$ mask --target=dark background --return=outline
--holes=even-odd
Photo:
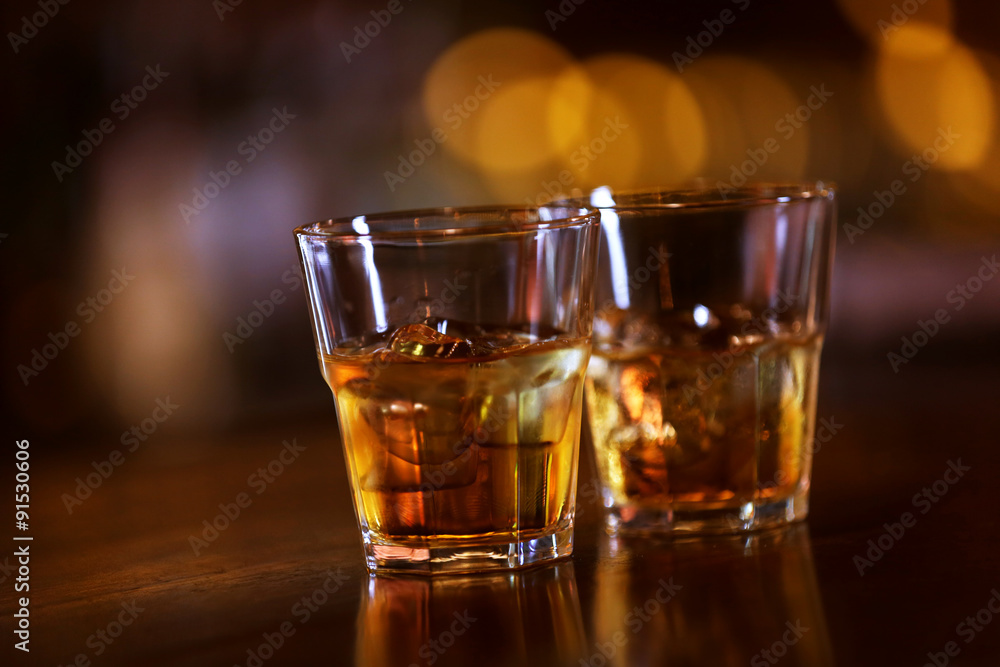
[[[4,438],[30,438],[40,473],[63,465],[49,483],[51,516],[67,520],[58,496],[167,398],[179,406],[139,451],[143,469],[164,471],[186,459],[172,448],[210,451],[317,420],[332,430],[334,407],[316,364],[291,231],[311,220],[420,206],[512,202],[543,198],[560,178],[575,188],[663,185],[702,177],[709,186],[753,170],[753,180],[823,179],[838,184],[840,207],[830,329],[823,358],[819,413],[844,427],[816,458],[811,531],[832,644],[857,664],[915,664],[952,637],[954,624],[988,598],[995,566],[995,456],[1000,280],[986,280],[972,298],[955,296],[1000,246],[1000,62],[997,43],[1000,4],[970,0],[795,2],[440,2],[400,0],[401,10],[348,63],[343,50],[387,3],[345,2],[223,5],[204,2],[69,2],[14,51],[9,36],[40,10],[36,2],[7,2],[0,11],[5,34],[3,191],[6,211],[0,220],[0,367]],[[912,505],[910,497],[962,455],[976,478],[951,492],[889,565],[857,578],[851,559]],[[70,173],[53,168],[105,119],[114,127]],[[482,75],[500,83],[456,128],[446,110],[474,93]],[[447,136],[400,184],[385,176],[432,137],[436,127]],[[246,140],[268,126],[277,108],[293,116],[250,163]],[[119,98],[143,82],[148,67],[170,73],[124,116]],[[789,137],[782,120],[808,102],[814,88],[832,93]],[[599,136],[610,118],[628,125],[590,160],[579,149]],[[87,298],[106,298],[113,270],[135,276],[89,320]],[[983,638],[957,664],[995,664],[996,641]],[[911,162],[950,128],[956,138],[923,171]],[[118,499],[142,492],[137,472],[108,480]],[[930,337],[913,336],[941,308],[948,319]],[[746,163],[772,137],[779,147],[760,166]],[[923,343],[905,364],[888,356],[903,352],[904,340]],[[86,540],[79,522],[49,528],[70,535]],[[53,571],[45,575],[72,596],[75,586]],[[258,305],[268,316],[241,330]],[[99,501],[108,518],[127,510]],[[240,173],[219,178],[232,159]],[[693,59],[678,69],[675,52]],[[208,510],[192,510],[192,526]],[[79,335],[60,337],[74,323]],[[731,10],[728,24],[712,23]]]
[[[996,249],[1000,203],[1000,135],[996,126],[1000,69],[995,38],[1000,9],[988,2],[928,0],[899,30],[889,30],[892,3],[843,0],[839,3],[562,3],[574,13],[554,22],[559,3],[438,3],[401,1],[402,10],[348,64],[342,49],[385,3],[284,3],[280,8],[241,4],[222,14],[210,3],[70,3],[6,60],[5,203],[1,232],[3,405],[11,422],[44,435],[89,432],[109,437],[150,413],[156,398],[168,396],[183,407],[170,422],[171,429],[224,429],[248,419],[282,418],[327,400],[313,357],[302,292],[282,276],[297,264],[290,230],[313,219],[420,206],[510,202],[541,198],[568,172],[572,187],[658,185],[704,176],[711,185],[730,177],[770,137],[780,146],[752,176],[756,179],[824,179],[840,186],[840,226],[858,225],[858,206],[876,212],[896,178],[907,190],[860,236],[839,231],[832,322],[825,373],[844,363],[859,363],[892,374],[887,355],[939,308],[954,309],[946,295]],[[900,372],[927,364],[981,364],[1000,325],[1000,294],[990,282]],[[500,86],[454,130],[443,111],[475,92],[478,75],[493,76]],[[244,343],[223,339],[277,288],[287,297]],[[904,166],[949,126],[959,137],[914,183]],[[99,293],[122,266],[136,278],[88,323],[77,306]],[[56,175],[53,168],[107,117],[115,127],[72,172]],[[82,327],[36,377],[18,371],[72,320]],[[116,100],[142,82],[148,66],[170,73],[123,120]],[[245,140],[267,126],[276,107],[295,116],[250,163]],[[813,85],[833,93],[788,140],[783,117],[808,101]],[[595,139],[611,116],[629,126],[580,170],[579,147]],[[422,141],[436,149],[391,191],[385,176]],[[201,211],[183,212],[232,159],[241,168]],[[23,30],[22,17],[39,10],[33,3],[8,3],[3,10],[5,30]],[[690,49],[689,37],[711,43],[679,73],[674,55]],[[728,8],[733,19],[718,36],[699,35]],[[436,126],[449,136],[442,145],[429,140]]]

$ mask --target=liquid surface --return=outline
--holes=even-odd
[[[735,508],[747,502],[786,498],[808,482],[815,406],[815,392],[821,336],[797,336],[794,331],[772,326],[747,326],[748,318],[720,318],[701,312],[697,321],[631,321],[617,313],[595,327],[605,338],[597,342],[587,375],[587,408],[599,469],[615,506]]]
[[[363,525],[376,541],[384,539],[396,542],[479,538],[503,543],[526,532],[542,534],[569,519],[574,505],[583,377],[589,354],[589,340],[543,340],[519,331],[457,326],[453,323],[431,322],[401,326],[385,341],[323,357],[324,374],[334,393],[355,499]]]

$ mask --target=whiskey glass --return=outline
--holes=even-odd
[[[819,361],[825,329],[834,238],[834,191],[828,184],[753,184],[737,189],[650,190],[620,193],[601,187],[582,200],[601,210],[603,234],[595,293],[594,348],[586,378],[586,406],[610,533],[736,533],[795,522],[808,514]]]
[[[482,207],[448,208],[359,216],[313,223],[296,230],[320,366],[334,395],[345,457],[368,568],[373,571],[452,572],[515,568],[571,554],[584,372],[589,359],[593,312],[593,279],[599,235],[599,214],[584,207]]]

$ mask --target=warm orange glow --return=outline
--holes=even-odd
[[[703,166],[709,137],[698,101],[683,79],[655,61],[637,56],[621,54],[602,55],[579,65],[569,54],[543,36],[523,30],[506,28],[478,32],[443,53],[427,75],[422,96],[426,122],[445,133],[444,148],[479,169],[487,187],[499,196],[518,194],[517,200],[555,194],[556,185],[563,194],[607,184],[618,188],[679,182],[697,175]],[[481,86],[483,76],[497,84],[487,95]]]
[[[590,107],[593,103],[596,91],[593,83],[587,73],[582,67],[575,65],[564,70],[552,83],[551,95],[548,107],[548,128],[550,141],[556,149],[565,155],[572,150],[572,144],[586,134],[586,125]]]
[[[426,121],[431,128],[439,128],[448,136],[443,147],[466,161],[489,170],[514,170],[531,168],[552,156],[545,132],[548,125],[548,104],[551,81],[572,63],[571,55],[546,37],[530,31],[510,28],[499,28],[478,32],[453,45],[438,58],[425,79],[423,91],[423,107]]]
[[[883,54],[894,57],[915,59],[943,57],[953,48],[956,42],[951,33],[933,24],[915,20],[901,28],[889,32],[879,45]]]
[[[923,158],[935,167],[948,170],[967,169],[977,165],[982,161],[992,138],[994,121],[994,101],[989,78],[974,54],[941,30],[928,25],[911,22],[891,35],[879,56],[876,66],[876,84],[879,102],[891,128],[907,153],[921,154],[925,151],[935,159]]]
[[[629,415],[634,421],[641,417],[644,399],[644,385],[643,376],[637,368],[631,366],[626,368],[622,375],[621,382],[622,394],[622,400]]]
[[[698,102],[684,81],[657,62],[637,56],[624,54],[608,54],[588,60],[583,66],[593,86],[594,92],[582,129],[575,141],[568,142],[563,157],[567,165],[586,187],[602,184],[625,187],[676,182],[697,175],[703,164],[707,140],[705,125]]]
[[[552,158],[555,152],[549,135],[549,101],[553,83],[552,78],[533,78],[515,82],[498,90],[480,112],[475,123],[476,132],[473,158],[477,165],[488,171],[524,171],[542,166]]]
[[[841,11],[859,34],[877,46],[883,44],[887,38],[895,34],[900,26],[906,26],[918,21],[938,28],[945,32],[949,31],[953,23],[953,11],[949,0],[936,0],[932,2],[913,0],[906,2],[902,0],[838,0]]]
[[[621,381],[622,400],[629,415],[633,422],[648,424],[658,433],[662,426],[663,415],[658,390],[649,386],[658,380],[653,373],[641,369],[635,366],[629,366],[622,372]]]
[[[994,131],[988,146],[984,152],[982,161],[971,171],[953,173],[950,185],[957,193],[978,208],[989,214],[985,219],[975,216],[962,216],[961,222],[974,226],[978,223],[990,227],[994,230],[998,229],[997,217],[1000,213],[1000,132]],[[1000,58],[990,53],[977,52],[976,55],[987,74],[991,84],[991,90],[994,100],[1000,93]],[[952,228],[960,220],[951,218],[949,222]]]

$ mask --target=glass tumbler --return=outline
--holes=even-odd
[[[350,483],[368,567],[371,571],[448,572],[515,568],[571,554],[584,372],[590,355],[593,314],[593,279],[599,236],[599,214],[584,207],[495,208],[483,207],[389,213],[317,222],[296,230],[321,370],[334,395]]]
[[[825,328],[834,238],[834,192],[828,185],[814,184],[756,184],[722,194],[712,189],[656,190],[618,194],[601,187],[590,194],[589,203],[601,210],[603,235],[595,294],[594,350],[586,377],[586,406],[606,506],[609,532],[656,533],[692,532],[734,533],[793,522],[807,516],[820,352]]]

